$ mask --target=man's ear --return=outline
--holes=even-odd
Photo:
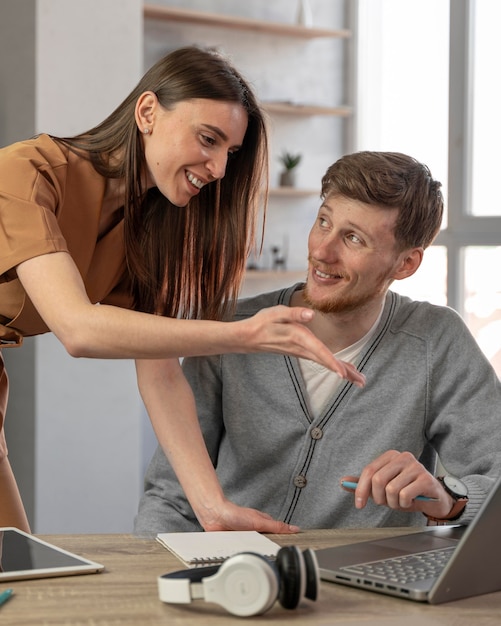
[[[402,252],[401,262],[397,269],[393,275],[393,280],[400,280],[412,276],[417,270],[421,264],[424,252],[423,248],[419,247]]]
[[[150,133],[155,116],[155,112],[159,103],[156,94],[151,91],[146,91],[140,95],[136,103],[135,112],[135,119],[140,131],[144,133],[146,128]]]

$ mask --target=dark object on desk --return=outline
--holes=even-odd
[[[104,566],[61,549],[15,528],[0,528],[0,581],[9,580],[63,576],[101,572]]]
[[[431,527],[423,532],[385,539],[317,550],[321,579],[414,600],[436,604],[501,590],[501,545],[499,541],[499,521],[501,517],[501,478],[499,478],[486,499],[477,515],[468,527],[451,526]]]

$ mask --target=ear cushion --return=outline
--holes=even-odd
[[[305,585],[305,566],[302,554],[296,546],[287,546],[280,549],[277,554],[275,563],[280,576],[280,588],[278,598],[282,606],[287,609],[293,609],[297,607],[301,599],[304,595]]]
[[[277,571],[267,559],[261,555],[253,553],[241,553],[226,560],[214,575],[203,579],[204,597],[206,601],[214,602],[222,606],[232,614],[240,616],[249,616],[263,613],[269,609],[277,599],[279,591],[279,579]]]
[[[306,580],[305,597],[313,601],[317,600],[320,584],[319,571],[318,564],[315,552],[311,549],[303,550],[303,555],[305,563],[306,575]]]

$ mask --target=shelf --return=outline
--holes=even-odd
[[[348,117],[352,114],[352,108],[345,106],[331,107],[312,105],[303,105],[284,102],[261,102],[263,109],[269,113],[275,114],[296,115],[310,116],[317,115],[322,115]]]
[[[315,196],[319,197],[321,192],[320,189],[308,189],[292,187],[275,187],[269,189],[268,196],[271,197],[300,197]]]
[[[305,274],[307,270],[306,266],[304,269],[288,270],[272,270],[250,269],[246,269],[246,275],[252,279],[268,278],[272,278],[278,276],[284,276],[288,279],[290,278],[294,278],[297,276]]]
[[[246,269],[245,274],[245,279],[252,281],[272,281],[289,282],[303,280],[307,272],[307,268],[301,270],[270,270],[250,269]]]
[[[225,28],[245,30],[255,32],[308,39],[325,37],[334,38],[351,38],[351,31],[344,29],[337,30],[312,27],[305,27],[298,25],[275,22],[270,22],[227,15],[209,13],[172,7],[149,4],[145,4],[143,10],[144,19],[149,19],[180,22]]]
[[[278,289],[292,285],[298,282],[304,282],[307,275],[307,269],[301,270],[255,270],[247,269],[245,273],[244,279],[240,293],[240,297],[249,297]]]

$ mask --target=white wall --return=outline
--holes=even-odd
[[[141,442],[144,414],[138,395],[133,364],[126,361],[77,360],[70,358],[51,334],[27,340],[27,346],[18,350],[4,351],[12,387],[22,398],[13,398],[8,413],[8,431],[10,454],[27,505],[34,531],[41,533],[92,532],[125,532],[131,530],[140,490],[143,464]],[[1,59],[2,97],[7,103],[3,118],[8,117],[2,143],[30,136],[35,133],[73,134],[93,126],[111,112],[133,87],[142,73],[143,26],[141,0],[39,0],[20,3],[16,0],[3,0],[0,16],[0,39],[9,38],[9,54]],[[22,122],[16,124],[16,100],[25,109]],[[24,59],[24,67],[16,64],[15,73],[8,70],[19,56]],[[31,463],[26,459],[27,453],[35,455]],[[12,127],[18,136],[12,136]]]

